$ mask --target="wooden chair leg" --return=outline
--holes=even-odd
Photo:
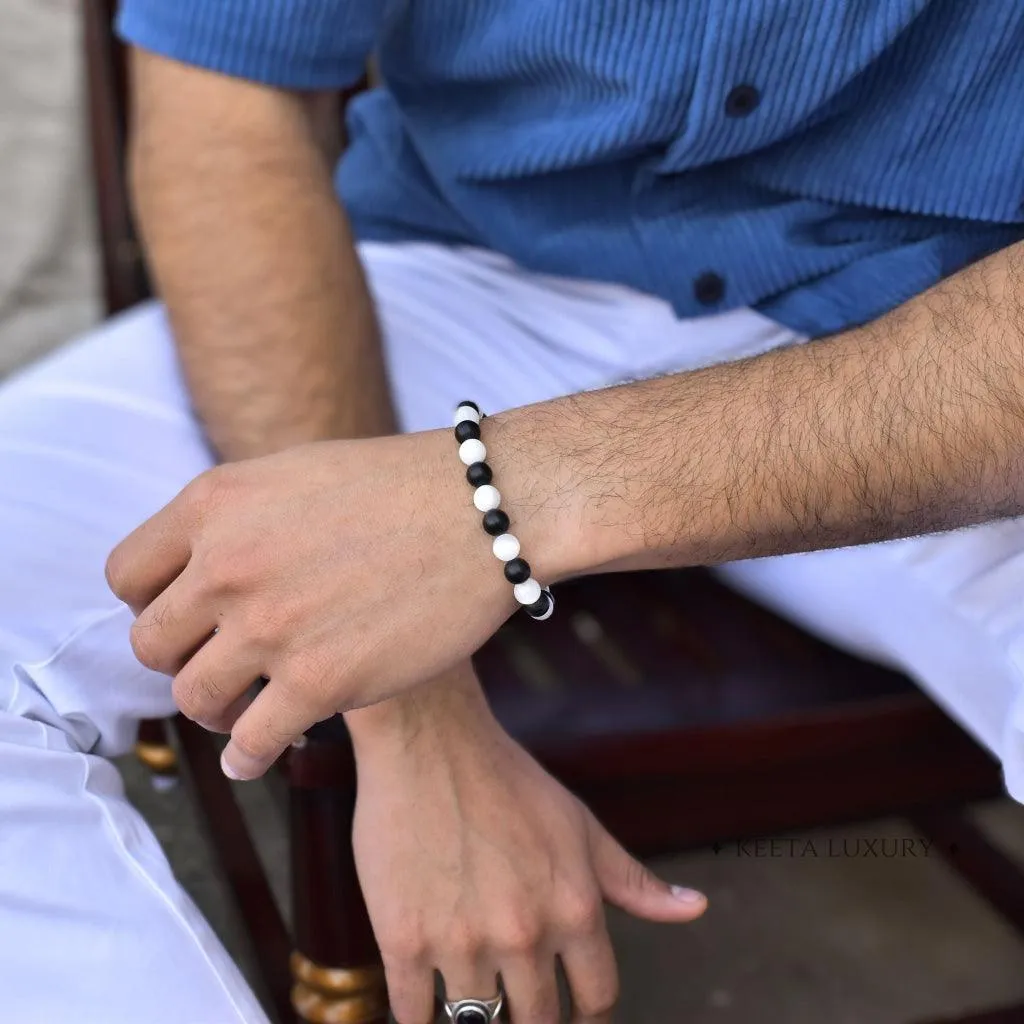
[[[354,759],[349,741],[333,731],[321,739],[315,732],[289,753],[290,813],[295,949],[291,959],[293,979],[292,1004],[300,1021],[310,1024],[377,1024],[388,1019],[388,1005],[382,967],[355,870],[351,839],[355,797]]]
[[[265,1009],[275,1024],[288,1024],[293,1018],[290,996],[291,980],[287,963],[292,944],[290,935],[240,808],[235,800],[232,785],[221,772],[219,745],[212,735],[181,715],[175,722],[187,771],[193,783],[193,792],[208,831],[214,853],[230,889],[250,942],[267,1002]]]
[[[916,811],[910,819],[917,829],[934,843],[936,849],[967,882],[1024,937],[1024,872],[1018,864],[991,843],[981,830],[970,821],[961,807],[946,807]],[[1024,1024],[1024,1005],[927,1022],[927,1024]]]
[[[1024,938],[1024,871],[1019,864],[995,846],[967,816],[962,807],[941,807],[917,811],[910,815],[910,820],[919,831],[931,841],[950,866],[966,881]]]
[[[153,788],[164,789],[177,783],[179,775],[179,767],[177,753],[170,740],[168,719],[148,719],[140,721],[134,752],[139,761],[151,771]]]

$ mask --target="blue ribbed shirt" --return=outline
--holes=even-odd
[[[349,107],[350,147],[337,169],[337,185],[360,238],[421,239],[488,247],[538,271],[622,283],[667,299],[683,317],[748,305],[799,331],[816,336],[874,318],[970,262],[1024,237],[1024,0],[124,0],[118,24],[124,38],[144,48],[224,73],[297,90],[339,88],[356,82],[374,51],[387,86],[363,95]]]

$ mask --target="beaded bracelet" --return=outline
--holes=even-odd
[[[510,523],[508,515],[500,509],[501,494],[492,483],[492,471],[486,460],[487,451],[480,437],[480,424],[483,414],[473,401],[460,402],[454,416],[455,437],[459,444],[459,458],[467,467],[466,478],[474,489],[473,500],[476,509],[483,513],[482,525],[486,533],[493,537],[492,548],[494,555],[504,563],[504,575],[513,586],[513,592],[516,600],[533,619],[542,620],[549,618],[554,611],[554,598],[550,590],[542,587],[532,576],[528,562],[520,556],[520,542],[509,530]]]

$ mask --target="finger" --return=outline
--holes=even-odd
[[[449,1001],[472,999],[486,1001],[495,997],[499,991],[499,985],[496,968],[481,955],[468,951],[464,951],[456,956],[452,956],[439,966],[445,985],[445,998]]]
[[[433,971],[408,962],[389,961],[385,958],[384,965],[391,1012],[397,1024],[432,1024],[435,1019],[435,992]]]
[[[501,960],[501,972],[506,997],[508,1020],[513,1024],[557,1024],[561,1020],[560,1005],[554,957],[536,956],[522,956]]]
[[[195,652],[174,678],[172,692],[176,706],[184,715],[210,731],[229,733],[252,701],[250,690],[261,675],[261,667],[253,654],[244,647],[233,643],[230,633],[222,630],[212,637]]]
[[[222,754],[221,765],[225,774],[234,779],[253,779],[261,776],[295,740],[319,721],[331,715],[330,711],[321,713],[301,691],[271,677],[269,683],[236,721],[231,731],[231,737]]]
[[[570,1018],[570,1024],[613,1024],[614,1020],[614,1011],[610,1011],[601,1014],[590,1016],[585,1016],[573,1011]]]
[[[614,1011],[609,1012],[592,1016],[583,1016],[575,1012],[573,1012],[570,1018],[570,1024],[613,1024],[614,1020]]]
[[[641,863],[627,853],[596,821],[591,821],[591,848],[596,876],[606,901],[637,917],[652,921],[668,923],[684,923],[699,917],[706,909],[707,901],[703,894],[680,886],[669,885],[655,875]]]
[[[575,939],[563,950],[561,957],[571,996],[573,1012],[573,1024],[589,1024],[611,1019],[611,1015],[619,995],[619,981],[617,965],[607,932],[602,925],[600,932],[584,939]]]
[[[180,669],[211,636],[217,627],[216,615],[208,605],[200,599],[198,583],[195,573],[186,568],[171,584],[139,613],[131,629],[131,644],[136,657],[146,667],[167,675],[175,675]]]
[[[108,557],[106,565],[106,579],[113,593],[137,614],[144,608],[180,574],[192,556],[190,530],[195,520],[192,513],[195,488],[193,483],[167,505],[137,528],[116,546]]]

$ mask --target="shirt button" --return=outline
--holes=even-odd
[[[729,93],[725,102],[725,111],[727,116],[735,118],[744,117],[753,112],[759,104],[761,97],[758,89],[749,84],[741,84],[734,87]]]
[[[696,299],[701,305],[710,306],[717,304],[723,298],[725,291],[725,282],[719,274],[712,272],[705,272],[694,280],[694,294]]]

